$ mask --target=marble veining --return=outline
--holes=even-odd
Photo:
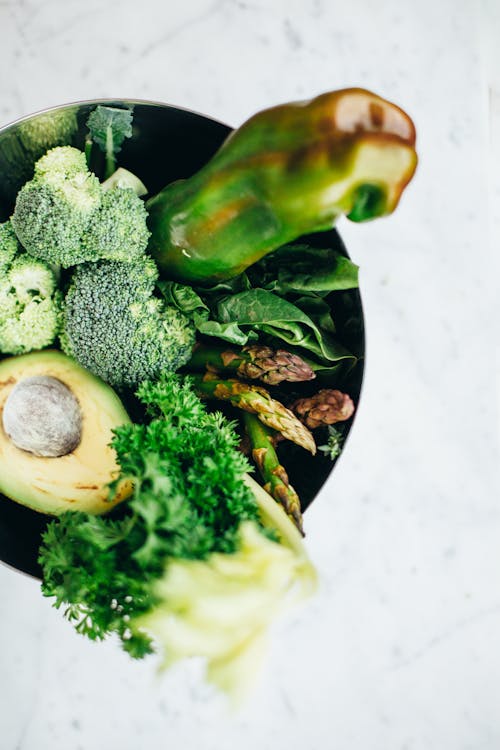
[[[360,264],[368,341],[366,379],[356,423],[336,471],[306,515],[307,546],[321,576],[321,590],[308,606],[277,623],[267,664],[254,696],[240,712],[231,715],[222,698],[200,681],[200,664],[182,665],[159,680],[154,659],[132,663],[113,641],[95,645],[80,638],[40,594],[38,583],[0,565],[0,750],[135,750],[146,747],[192,750],[251,750],[497,750],[500,746],[500,528],[496,367],[498,377],[498,272],[500,86],[496,53],[500,13],[496,1],[436,0],[338,3],[324,0],[192,0],[188,3],[76,0],[0,0],[0,125],[46,106],[93,97],[147,97],[195,109],[235,125],[265,106],[348,85],[367,86],[407,108],[417,124],[420,166],[395,216],[363,227],[343,222],[339,227],[354,260]]]

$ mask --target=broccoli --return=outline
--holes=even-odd
[[[97,178],[88,170],[84,153],[72,147],[58,147],[51,150],[36,163],[34,178],[23,187],[18,194],[12,223],[18,238],[28,253],[42,260],[65,268],[85,262],[106,259],[130,260],[143,253],[147,246],[149,235],[146,225],[146,211],[143,203],[131,189],[116,188],[111,190],[104,190]]]
[[[5,222],[7,223],[0,224],[0,269],[9,265],[16,255],[18,253],[19,245],[18,241],[10,221]]]
[[[0,226],[0,352],[8,354],[19,354],[46,347],[53,343],[59,331],[61,322],[62,294],[56,289],[56,278],[51,268],[45,263],[29,256],[19,245],[9,221]]]
[[[89,175],[84,153],[73,147],[57,147],[46,152],[35,164],[35,176],[42,179],[55,187],[61,187],[65,192],[70,191],[75,187],[79,188],[80,184],[86,180]],[[77,178],[76,184],[66,183],[63,180],[71,180]]]
[[[58,147],[48,152],[36,163],[34,178],[23,187],[17,197],[12,223],[19,240],[29,253],[42,260],[66,267],[92,259],[82,239],[101,200],[101,190],[99,180],[88,171],[83,153],[71,147]]]
[[[137,196],[132,188],[115,187],[103,193],[100,207],[89,227],[85,239],[85,244],[91,258],[98,258],[121,261],[129,261],[142,255],[148,243],[149,233],[146,223],[147,215],[144,203]]]
[[[195,339],[194,327],[187,317],[175,308],[168,306],[153,294],[158,273],[153,259],[144,256],[131,262],[101,261],[80,265],[75,269],[65,300],[61,346],[66,353],[76,359],[83,366],[116,388],[133,387],[147,379],[156,379],[164,372],[176,370],[188,361]]]

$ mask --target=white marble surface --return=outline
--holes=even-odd
[[[487,241],[497,236],[500,169],[491,167],[500,150],[488,148],[500,121],[499,82],[486,41],[499,39],[498,0],[389,0],[385,2],[321,0],[192,0],[175,5],[171,0],[86,0],[0,0],[0,123],[49,105],[98,96],[150,98],[190,107],[237,125],[258,108],[348,85],[367,86],[404,106],[414,117],[419,135],[420,169],[395,216],[364,227],[342,223],[340,228],[354,259],[360,263],[368,339],[366,379],[357,421],[345,452],[331,480],[306,515],[307,545],[321,575],[321,591],[313,602],[277,627],[268,663],[256,695],[238,715],[229,715],[222,701],[198,681],[195,667],[179,668],[162,681],[156,680],[154,660],[132,664],[113,642],[96,646],[77,636],[41,596],[36,582],[0,566],[0,750],[137,750],[141,748],[248,750],[497,750],[500,746],[500,516],[497,463],[499,458],[495,406],[495,366],[498,263]]]

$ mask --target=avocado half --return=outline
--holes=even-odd
[[[58,515],[69,510],[100,514],[108,511],[132,492],[132,484],[126,480],[121,484],[112,502],[108,501],[108,485],[117,475],[119,470],[114,450],[109,446],[113,429],[130,421],[122,402],[109,386],[86,370],[69,357],[56,350],[46,350],[0,360],[0,492],[9,498],[34,510],[45,514]],[[6,432],[3,419],[6,402],[16,385],[28,378],[39,377],[55,378],[66,386],[78,401],[81,413],[81,435],[79,443],[68,454],[55,457],[40,456],[17,447]]]

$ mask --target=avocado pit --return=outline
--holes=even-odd
[[[51,376],[33,376],[24,378],[17,383],[8,396],[3,409],[3,428],[10,440],[17,448],[41,457],[57,458],[68,454],[80,445],[82,434],[82,414],[79,402],[70,389],[60,380]]]

